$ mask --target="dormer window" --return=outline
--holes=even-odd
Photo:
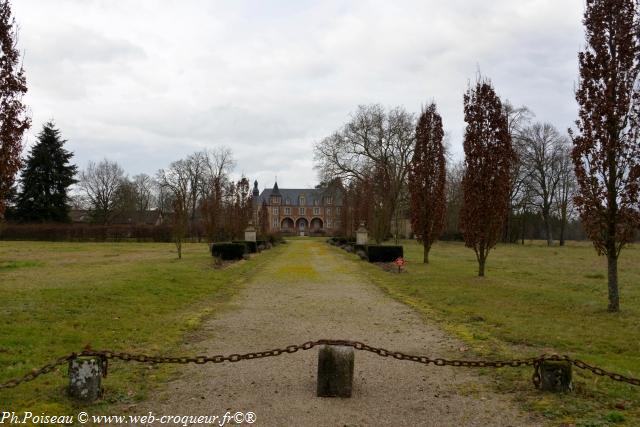
[[[281,198],[278,196],[273,196],[269,199],[271,199],[271,204],[273,205],[280,204]]]
[[[285,204],[288,205],[292,204],[291,203],[289,198],[286,198],[285,200]]]
[[[306,204],[306,200],[304,196],[300,196],[299,199],[299,205],[301,206],[305,206]]]
[[[327,205],[331,205],[332,203],[332,197],[327,197],[326,196],[325,201]]]

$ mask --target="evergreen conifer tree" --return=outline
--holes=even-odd
[[[77,171],[77,166],[69,163],[73,155],[63,147],[66,140],[61,139],[60,132],[55,126],[53,122],[47,122],[38,136],[38,141],[31,149],[24,168],[21,172],[21,188],[17,198],[16,215],[20,221],[41,222],[69,222],[68,188],[77,181],[73,178]]]

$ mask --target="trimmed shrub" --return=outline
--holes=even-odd
[[[367,245],[367,253],[369,262],[391,262],[395,261],[398,257],[403,257],[403,247],[401,246],[372,245]]]
[[[244,254],[245,254],[246,246],[242,243],[222,242],[224,243],[213,243],[211,246],[211,251],[213,256],[219,258],[223,260],[235,260],[242,259]]]
[[[361,251],[365,253],[366,255],[367,249],[367,245],[358,244],[354,244],[353,247],[356,252]]]
[[[257,242],[249,241],[232,241],[232,243],[243,244],[245,245],[245,252],[248,253],[257,253],[258,251],[258,246]]]

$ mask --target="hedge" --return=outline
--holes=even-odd
[[[367,245],[366,252],[368,256],[369,262],[391,262],[395,261],[398,257],[403,257],[403,246],[371,245]]]
[[[172,242],[172,227],[168,225],[105,225],[83,224],[39,223],[29,223],[25,224],[5,223],[0,228],[0,240],[60,241],[96,241],[100,242],[107,241],[118,242],[122,241],[153,242]]]
[[[353,247],[355,252],[360,251],[367,252],[367,245],[358,244],[354,244]]]
[[[245,253],[257,253],[258,251],[258,246],[257,242],[251,241],[234,241],[231,243],[241,244],[245,245]]]
[[[242,259],[246,249],[246,245],[242,243],[224,242],[222,243],[213,243],[211,247],[212,256],[219,258],[223,260],[233,260]]]

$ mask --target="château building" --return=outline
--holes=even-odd
[[[340,228],[340,219],[342,202],[339,194],[322,188],[310,189],[280,189],[276,181],[272,189],[265,189],[260,193],[257,180],[255,181],[253,191],[253,204],[257,220],[259,211],[263,206],[263,202],[266,202],[269,232],[280,232],[286,234],[318,234],[331,235],[338,232]]]

